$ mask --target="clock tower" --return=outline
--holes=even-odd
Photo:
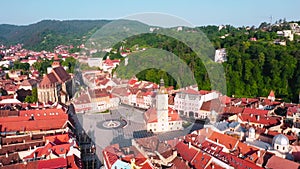
[[[156,96],[156,101],[157,117],[157,121],[158,125],[157,127],[158,131],[162,132],[167,131],[168,131],[169,126],[168,119],[168,94],[166,89],[164,85],[164,81],[165,80],[161,79],[159,89]]]

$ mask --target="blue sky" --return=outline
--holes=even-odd
[[[249,25],[250,26],[254,25],[258,26],[263,21],[269,21],[270,16],[273,16],[273,21],[277,20],[280,18],[286,18],[288,21],[293,20],[300,20],[299,8],[300,4],[300,0],[252,0],[250,1],[238,0],[167,0],[84,0],[6,0],[1,0],[1,7],[0,24],[10,24],[25,25],[37,22],[44,19],[56,19],[60,20],[81,19],[111,19],[122,18],[129,15],[146,12],[159,12],[180,17],[195,25],[205,25],[212,24],[216,25],[225,24],[229,24],[237,26]]]

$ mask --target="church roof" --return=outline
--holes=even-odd
[[[55,75],[53,74],[55,73],[51,73],[46,75],[45,75],[42,80],[40,84],[42,86],[49,86],[58,82],[59,82]]]
[[[70,76],[63,67],[59,66],[61,67],[57,67],[53,69],[53,72],[56,76],[60,82],[65,82],[70,79]]]
[[[40,84],[40,86],[48,86],[52,85],[56,83],[61,83],[65,82],[71,78],[71,76],[66,72],[64,68],[60,66],[60,67],[53,68],[52,72],[44,76]]]

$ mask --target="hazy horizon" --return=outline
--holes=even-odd
[[[129,0],[125,0],[121,2],[102,0],[101,1],[97,0],[83,1],[79,0],[69,1],[61,1],[57,0],[49,1],[44,1],[28,0],[24,1],[12,0],[6,0],[2,2],[2,15],[0,18],[0,24],[21,25],[29,25],[44,20],[111,20],[120,19],[131,15],[152,12],[165,14],[175,16],[183,19],[196,26],[215,25],[232,25],[236,27],[247,26],[259,26],[260,22],[271,22],[271,15],[273,24],[277,20],[286,18],[287,21],[300,20],[300,18],[297,13],[300,1],[292,0],[284,3],[279,0],[271,0],[261,1],[257,0],[249,1],[236,1],[228,0],[202,1],[192,0],[188,2],[182,1],[166,0],[162,2],[157,0],[147,1]]]

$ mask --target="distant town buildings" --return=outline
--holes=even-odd
[[[277,35],[280,36],[282,36],[288,38],[289,41],[293,41],[294,39],[294,35],[292,31],[293,30],[285,30],[281,31],[277,31]]]

